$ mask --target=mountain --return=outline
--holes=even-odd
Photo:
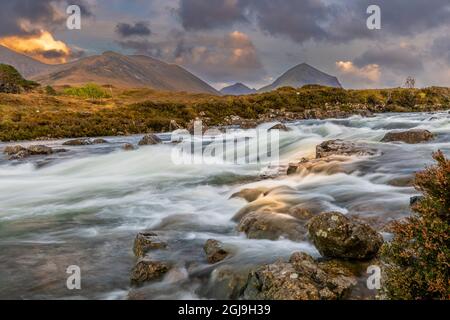
[[[0,45],[0,63],[10,65],[16,68],[20,73],[20,74],[26,78],[49,72],[55,68],[51,65],[47,65],[27,56],[14,51]]]
[[[258,92],[257,91],[256,89],[252,89],[245,85],[241,83],[236,83],[236,84],[229,86],[225,87],[219,91],[224,95],[246,95],[254,93]]]
[[[216,90],[200,79],[178,65],[170,64],[147,56],[139,55],[126,56],[121,54],[109,51],[101,55],[91,56],[69,63],[61,65],[54,71],[42,76],[36,77],[33,79],[43,84],[60,85],[79,85],[87,83],[108,84],[119,87],[129,88],[150,87],[158,90],[175,91],[185,91],[193,93],[199,93],[220,94]]]
[[[297,88],[310,84],[315,84],[325,86],[333,87],[342,88],[342,87],[337,78],[320,71],[317,69],[305,63],[302,63],[292,68],[286,72],[270,85],[264,87],[258,90],[260,92],[265,92],[275,90],[278,88],[287,86]]]
[[[184,91],[194,93],[200,93],[219,94],[219,92],[203,81],[178,65],[166,63],[150,57],[139,55],[126,56],[113,52],[106,52],[100,55],[86,57],[69,63],[57,65],[48,65],[0,45],[0,62],[14,67],[25,77],[36,81],[44,85],[80,85],[88,83],[107,84],[119,87],[128,88],[150,87],[157,90],[176,91]]]

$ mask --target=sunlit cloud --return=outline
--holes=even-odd
[[[337,61],[336,66],[340,73],[342,77],[346,78],[348,81],[353,82],[374,83],[378,83],[381,77],[381,73],[380,66],[376,64],[371,64],[360,67],[356,66],[352,61]]]
[[[51,64],[64,63],[68,61],[71,55],[71,49],[62,41],[55,40],[51,33],[42,30],[40,34],[28,36],[12,36],[0,38],[0,44],[13,50],[30,56],[40,61]]]

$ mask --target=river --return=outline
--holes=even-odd
[[[126,299],[130,292],[130,270],[136,262],[132,252],[133,238],[141,230],[155,230],[170,242],[170,249],[155,254],[155,259],[168,259],[177,263],[162,281],[151,283],[139,292],[145,299],[185,299],[224,298],[223,288],[215,284],[214,269],[228,267],[244,270],[254,265],[272,262],[280,258],[288,258],[293,251],[305,251],[314,256],[320,255],[310,242],[251,240],[236,231],[236,223],[230,219],[247,203],[241,199],[230,199],[230,195],[244,188],[279,187],[269,201],[279,204],[296,202],[318,211],[334,210],[371,219],[380,225],[410,214],[409,201],[417,192],[407,182],[415,173],[432,163],[431,153],[439,149],[450,156],[450,114],[446,112],[432,113],[381,114],[368,118],[356,116],[346,119],[306,120],[288,124],[296,130],[280,133],[280,159],[282,166],[299,159],[314,156],[316,146],[325,140],[340,139],[357,142],[379,150],[378,155],[369,157],[352,157],[344,166],[344,172],[318,172],[306,175],[282,175],[261,179],[261,173],[267,164],[236,164],[224,162],[207,165],[197,164],[173,164],[170,151],[177,146],[170,143],[144,147],[127,152],[120,148],[125,143],[137,143],[142,136],[108,137],[109,144],[71,147],[68,152],[32,158],[25,162],[9,162],[0,154],[0,299]],[[438,136],[432,142],[412,145],[400,143],[379,143],[385,133],[391,130],[413,128],[427,129]],[[232,257],[216,266],[207,265],[202,248],[209,237],[222,241],[233,249]],[[77,264],[81,269],[81,290],[68,290],[66,286],[66,268]],[[62,141],[46,141],[37,143],[61,149]]]

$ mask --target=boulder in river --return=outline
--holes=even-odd
[[[274,125],[269,128],[268,127],[268,131],[275,130],[283,131],[286,132],[291,130],[285,125],[281,123],[279,123]]]
[[[153,134],[147,134],[149,135],[145,135],[139,142],[140,147],[141,146],[146,145],[154,145],[162,143],[162,140],[157,136]]]
[[[251,266],[241,265],[234,266],[223,264],[214,269],[214,270],[211,274],[209,282],[205,289],[200,289],[202,295],[221,300],[230,300],[228,299],[236,300],[240,298],[247,283],[249,273],[251,270]]]
[[[205,244],[204,246],[204,250],[206,254],[207,258],[207,260],[210,264],[214,264],[223,260],[229,255],[229,253],[224,247],[223,243],[219,241],[212,239],[208,239]]]
[[[138,285],[150,281],[155,280],[161,277],[170,270],[170,266],[168,263],[156,261],[146,260],[144,259],[137,262],[132,271],[131,276],[131,284]]]
[[[265,187],[261,187],[259,188],[255,188],[253,189],[249,188],[243,189],[240,191],[233,194],[232,194],[230,198],[240,198],[244,199],[248,202],[252,202],[256,200],[260,197],[264,195],[264,194],[271,189]]]
[[[327,300],[344,299],[350,294],[352,289],[357,283],[356,279],[349,270],[342,266],[326,262],[320,263],[315,261],[312,257],[305,253],[298,252],[293,254],[288,262],[279,261],[275,263],[262,266],[251,272],[243,294],[243,299],[258,300]]]
[[[304,222],[287,214],[284,214],[267,211],[256,211],[258,212],[253,212],[246,215],[241,219],[237,227],[238,231],[243,232],[251,239],[263,239],[276,240],[282,237],[295,241],[300,241],[305,239],[307,234]]]
[[[32,155],[48,155],[53,153],[53,152],[52,148],[42,145],[32,145],[27,148],[28,152]]]
[[[92,140],[92,144],[105,144],[110,143],[106,140],[101,138],[97,138],[97,139]]]
[[[323,158],[331,156],[369,156],[374,155],[378,152],[376,150],[361,146],[356,145],[355,143],[342,140],[338,139],[336,140],[332,140],[326,141],[322,143],[316,147],[316,158]]]
[[[148,232],[142,232],[138,233],[135,239],[133,249],[134,254],[138,257],[144,257],[147,252],[151,250],[162,249],[167,248],[167,243],[161,240],[156,233]]]
[[[24,151],[27,149],[22,146],[18,145],[13,145],[15,146],[7,146],[3,149],[3,153],[9,155],[13,155],[19,153],[20,151]]]
[[[63,143],[63,145],[68,146],[78,146],[91,145],[92,143],[93,142],[89,139],[81,138],[83,139],[75,139],[69,140]]]
[[[313,173],[317,174],[321,173],[325,173],[328,175],[345,172],[344,167],[343,169],[342,164],[345,160],[345,158],[327,157],[328,158],[310,159],[303,158],[300,162],[296,163],[290,163],[287,171],[287,175],[295,175],[293,174],[305,175]]]
[[[348,259],[359,259],[363,260],[372,258],[377,254],[383,242],[381,235],[369,226],[351,219],[339,212],[323,213],[312,218],[308,223],[308,228],[309,234],[314,244],[318,250],[324,257]]]
[[[429,141],[434,139],[434,135],[428,130],[415,129],[413,130],[404,131],[396,132],[388,132],[383,138],[380,142],[404,142],[410,144],[415,144]]]
[[[127,151],[131,151],[135,150],[135,148],[133,144],[127,143],[123,145],[122,148],[123,150]]]
[[[410,206],[414,206],[424,199],[424,196],[414,196],[410,198]]]
[[[33,145],[26,148],[23,147],[19,145],[15,145],[17,146],[8,146],[4,148],[4,153],[8,155],[9,155],[8,160],[21,160],[30,156],[35,155],[49,155],[54,153],[55,152],[52,148],[42,145]],[[57,152],[61,152],[63,151],[59,151]]]

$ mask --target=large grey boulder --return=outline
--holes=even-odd
[[[154,145],[162,143],[162,141],[160,138],[153,134],[148,134],[143,137],[138,144],[141,146],[146,145]]]
[[[308,223],[308,231],[313,243],[321,254],[326,257],[348,259],[369,259],[375,256],[378,252],[383,242],[382,236],[368,225],[353,220],[338,212],[323,213],[312,218]]]
[[[262,266],[251,272],[243,294],[243,299],[258,300],[328,300],[345,299],[350,294],[352,289],[357,283],[356,279],[350,271],[342,265],[330,262],[317,262],[312,257],[305,253],[298,252],[293,254],[288,262],[279,261],[275,263]]]
[[[429,141],[434,139],[434,135],[428,130],[415,129],[413,130],[404,131],[396,132],[388,132],[383,138],[380,142],[399,142],[397,141],[404,142],[410,144],[415,144]]]
[[[204,245],[204,249],[207,259],[208,263],[214,264],[223,260],[229,255],[229,253],[225,248],[223,243],[217,240],[213,239],[208,239]]]
[[[336,140],[332,140],[326,141],[322,143],[316,147],[316,158],[323,158],[331,156],[367,156],[374,155],[378,152],[376,150],[361,146],[356,145],[355,143],[342,140],[338,139]]]

